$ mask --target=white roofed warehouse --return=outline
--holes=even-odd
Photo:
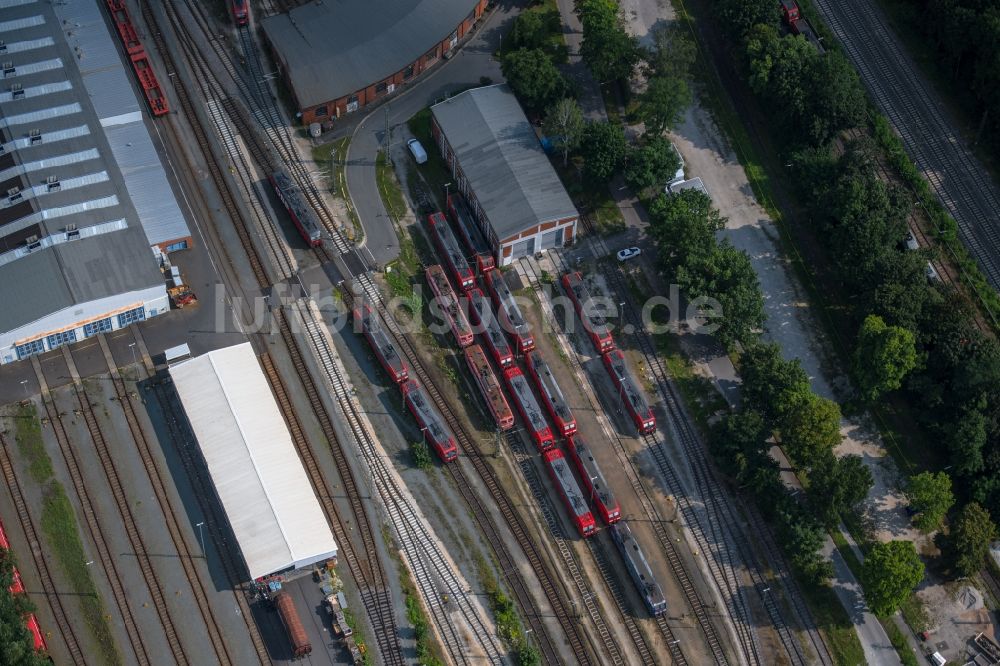
[[[0,362],[8,363],[169,311],[165,280],[158,269],[157,254],[190,247],[192,239],[150,135],[145,106],[119,52],[119,40],[110,33],[103,6],[98,0],[0,2],[0,60],[4,66],[0,96],[0,301]]]
[[[337,545],[297,453],[286,424],[250,343],[216,350],[170,367],[170,374],[196,438],[217,494],[238,543],[251,579],[256,580],[279,574],[292,577],[337,557]]]
[[[509,87],[503,84],[470,89],[431,107],[433,133],[442,155],[450,167],[456,186],[466,197],[474,214],[490,243],[499,265],[507,265],[520,257],[532,255],[543,250],[570,245],[575,241],[579,215],[542,148],[534,130]]]

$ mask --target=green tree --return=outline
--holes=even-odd
[[[564,98],[548,109],[543,124],[543,131],[557,149],[562,153],[564,166],[568,165],[568,155],[579,146],[585,125],[582,112],[576,100],[572,98]]]
[[[584,160],[584,176],[591,184],[600,184],[607,183],[622,164],[627,150],[627,146],[622,126],[601,121],[588,123],[583,129],[580,146],[580,153]]]
[[[788,397],[788,407],[780,426],[781,440],[785,451],[793,461],[808,471],[820,464],[841,441],[840,427],[841,413],[837,403],[808,391],[791,393]]]
[[[809,133],[816,144],[824,143],[841,130],[858,126],[864,122],[867,109],[867,99],[856,70],[838,51],[827,51],[823,56],[814,60],[806,84],[812,93],[809,99],[808,112],[810,119]]]
[[[758,24],[766,24],[777,28],[781,20],[780,3],[767,0],[721,0],[716,4],[721,24],[734,36],[742,38],[754,26]]]
[[[917,512],[913,519],[914,525],[923,532],[930,532],[940,527],[947,513],[951,508],[955,500],[952,490],[952,480],[945,472],[923,472],[910,478],[905,494],[909,500],[911,509]]]
[[[420,469],[429,469],[433,463],[429,448],[425,440],[421,439],[410,442],[409,448],[413,464]]]
[[[0,548],[0,666],[41,666],[50,662],[34,651],[32,638],[25,625],[24,619],[25,613],[35,610],[25,594],[14,595],[10,593],[9,589],[13,581],[13,558],[8,550]]]
[[[758,279],[747,254],[725,241],[716,247],[705,264],[697,267],[700,274],[696,279],[691,270],[683,272],[677,279],[681,286],[687,288],[689,297],[715,298],[719,305],[723,316],[707,324],[715,329],[713,333],[724,346],[730,347],[737,342],[751,343],[764,321],[764,302]]]
[[[874,614],[884,617],[892,615],[910,595],[923,578],[924,566],[912,542],[906,541],[892,541],[885,543],[877,543],[868,552],[862,567],[861,581],[868,604]]]
[[[699,190],[688,189],[674,195],[661,195],[649,205],[650,222],[649,233],[658,247],[660,268],[668,278],[675,279],[681,266],[691,263],[706,263],[715,249],[715,234],[724,227],[726,219],[712,206],[711,198]]]
[[[647,135],[642,145],[638,147],[630,149],[627,154],[624,174],[626,182],[637,194],[653,186],[662,187],[677,172],[681,164],[679,156],[670,143],[665,137],[658,135]]]
[[[533,645],[524,641],[521,646],[517,651],[517,662],[518,666],[537,666],[542,663],[540,651]]]
[[[697,48],[687,29],[677,22],[671,22],[667,26],[653,28],[653,45],[646,57],[651,76],[658,76],[683,80],[688,80],[697,55]]]
[[[583,29],[583,40],[580,50],[581,56],[599,82],[606,82],[629,79],[640,59],[638,40],[625,31],[624,23],[619,14],[619,5],[612,0],[583,0],[576,5]]]
[[[644,123],[648,132],[660,134],[673,127],[681,120],[684,110],[692,103],[692,96],[689,87],[683,79],[661,76],[654,76],[648,80],[647,87],[639,96],[639,102],[636,114]]]
[[[559,31],[561,27],[560,18],[557,9],[542,7],[532,7],[522,11],[515,19],[511,32],[511,39],[514,48],[521,48],[546,50],[549,46],[549,36]]]
[[[798,359],[786,360],[782,357],[780,348],[774,343],[757,343],[747,347],[740,356],[739,369],[742,382],[742,394],[745,406],[760,411],[771,429],[778,428],[790,406],[790,397],[795,394],[810,392],[808,377]]]
[[[831,454],[810,473],[808,499],[817,517],[828,527],[835,527],[840,521],[840,515],[856,506],[864,500],[873,484],[872,475],[859,456],[851,455],[838,458]]]
[[[710,447],[716,461],[722,470],[742,484],[746,482],[752,470],[762,465],[769,446],[767,440],[770,436],[763,419],[759,413],[753,410],[744,410],[729,414],[713,426],[710,439]]]
[[[957,419],[946,427],[945,441],[950,454],[949,460],[956,475],[966,477],[976,474],[984,470],[984,450],[987,444],[987,420],[983,413],[976,405],[962,409]]]
[[[797,570],[814,583],[821,583],[832,576],[832,565],[821,553],[827,535],[822,527],[808,517],[797,512],[779,514],[779,533],[782,545],[792,567]]]
[[[855,376],[862,395],[867,401],[874,401],[886,392],[898,389],[906,375],[916,366],[917,356],[914,334],[905,328],[887,325],[881,317],[870,314],[864,321],[860,331],[854,361]]]
[[[566,82],[548,55],[539,49],[518,49],[504,55],[501,68],[512,90],[527,108],[537,112],[549,107],[564,96],[567,90]]]
[[[990,543],[998,537],[997,527],[991,520],[989,512],[976,502],[970,502],[961,511],[958,517],[952,524],[950,532],[938,540],[954,574],[960,577],[966,577],[974,575],[982,569],[989,549]]]

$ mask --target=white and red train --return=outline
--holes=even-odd
[[[504,395],[500,384],[482,348],[478,345],[471,345],[465,349],[464,353],[469,370],[473,375],[491,414],[498,428],[502,431],[508,430],[514,426],[514,418],[513,413]]]
[[[582,537],[588,537],[594,534],[596,525],[592,514],[587,503],[582,494],[570,467],[560,449],[552,449],[543,454],[550,475],[577,530]]]
[[[401,386],[406,405],[423,432],[428,445],[433,449],[443,462],[451,462],[457,458],[458,450],[454,436],[433,404],[423,387],[415,380],[410,379],[404,382]]]
[[[515,365],[504,371],[504,375],[519,412],[525,423],[526,430],[540,452],[551,450],[555,445],[554,437],[542,411],[534,396],[530,385],[520,368]]]
[[[362,325],[362,331],[372,348],[382,367],[395,383],[400,384],[409,378],[409,369],[407,363],[399,354],[378,319],[374,317],[370,306],[366,303],[354,309],[354,318]]]
[[[484,276],[484,281],[493,298],[498,311],[501,324],[511,337],[519,354],[523,354],[535,348],[535,343],[529,327],[520,310],[509,287],[500,271],[489,271]]]
[[[591,295],[585,283],[582,275],[578,272],[571,272],[564,275],[561,280],[564,288],[572,300],[578,315],[583,324],[584,329],[598,353],[603,354],[615,348],[615,344],[608,324],[604,316],[597,312]]]
[[[457,297],[448,280],[443,268],[439,265],[432,265],[426,269],[425,275],[428,282],[437,299],[437,303],[449,326],[459,346],[463,348],[473,344],[473,332],[467,317],[460,307]]]
[[[453,194],[448,197],[448,211],[457,228],[460,235],[466,247],[475,259],[479,273],[483,274],[495,268],[495,260],[486,241],[482,231],[460,195]]]
[[[27,613],[24,617],[25,625],[32,637],[33,646],[36,651],[43,652],[48,649],[36,617],[33,613]],[[13,595],[25,594],[26,592],[19,574],[16,568],[13,568],[13,580],[9,588],[10,593]],[[3,524],[0,521],[0,550],[10,551],[10,547],[8,542]]]
[[[303,239],[311,246],[319,246],[322,242],[322,228],[312,208],[308,205],[299,188],[286,170],[282,169],[269,175],[269,180],[282,204],[285,208]]]
[[[499,367],[504,368],[509,367],[514,361],[511,345],[495,316],[492,309],[492,304],[479,288],[475,288],[469,291],[470,306],[469,313],[474,323],[482,329],[482,334],[493,358]]]
[[[573,460],[591,502],[604,523],[610,525],[621,519],[620,506],[607,484],[597,463],[583,439],[578,434],[568,438],[568,449],[570,456]]]
[[[445,217],[441,212],[435,212],[428,216],[428,221],[432,236],[441,255],[444,259],[453,280],[463,292],[467,292],[475,286],[475,277],[462,250]]]
[[[529,371],[537,387],[548,412],[556,426],[556,430],[565,438],[577,432],[577,423],[549,366],[536,350],[526,355],[526,363]]]
[[[653,433],[656,429],[656,423],[655,414],[628,369],[624,354],[619,350],[613,350],[603,355],[605,366],[616,386],[619,399],[624,405],[639,433],[645,435]]]

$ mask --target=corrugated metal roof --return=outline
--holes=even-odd
[[[578,213],[543,150],[527,118],[510,89],[504,83],[469,90],[431,107],[434,116],[456,155],[457,159],[498,239],[503,240],[544,222],[575,217]]]
[[[287,66],[287,74],[298,101],[305,107],[321,104],[352,93],[378,82],[399,71],[425,54],[437,43],[446,39],[475,8],[476,0],[328,0],[321,3],[304,4],[286,13],[265,18],[261,23],[269,40]]]
[[[199,357],[171,366],[170,373],[200,447],[218,495],[240,547],[250,575],[254,579],[291,568],[301,568],[337,556],[337,545],[297,454],[286,425],[250,343],[243,344],[213,351]]]

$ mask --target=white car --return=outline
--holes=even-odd
[[[625,248],[617,252],[617,257],[619,261],[623,262],[629,260],[638,256],[641,254],[641,249],[637,247],[631,247],[629,248]]]
[[[920,246],[913,234],[912,231],[908,231],[908,232],[905,238],[905,244],[908,250],[918,250]]]
[[[417,139],[411,139],[407,141],[407,145],[417,164],[423,164],[427,162],[428,157],[426,151]]]
[[[925,273],[928,280],[932,282],[936,282],[940,281],[940,277],[938,273],[931,263],[929,261],[926,266]]]

